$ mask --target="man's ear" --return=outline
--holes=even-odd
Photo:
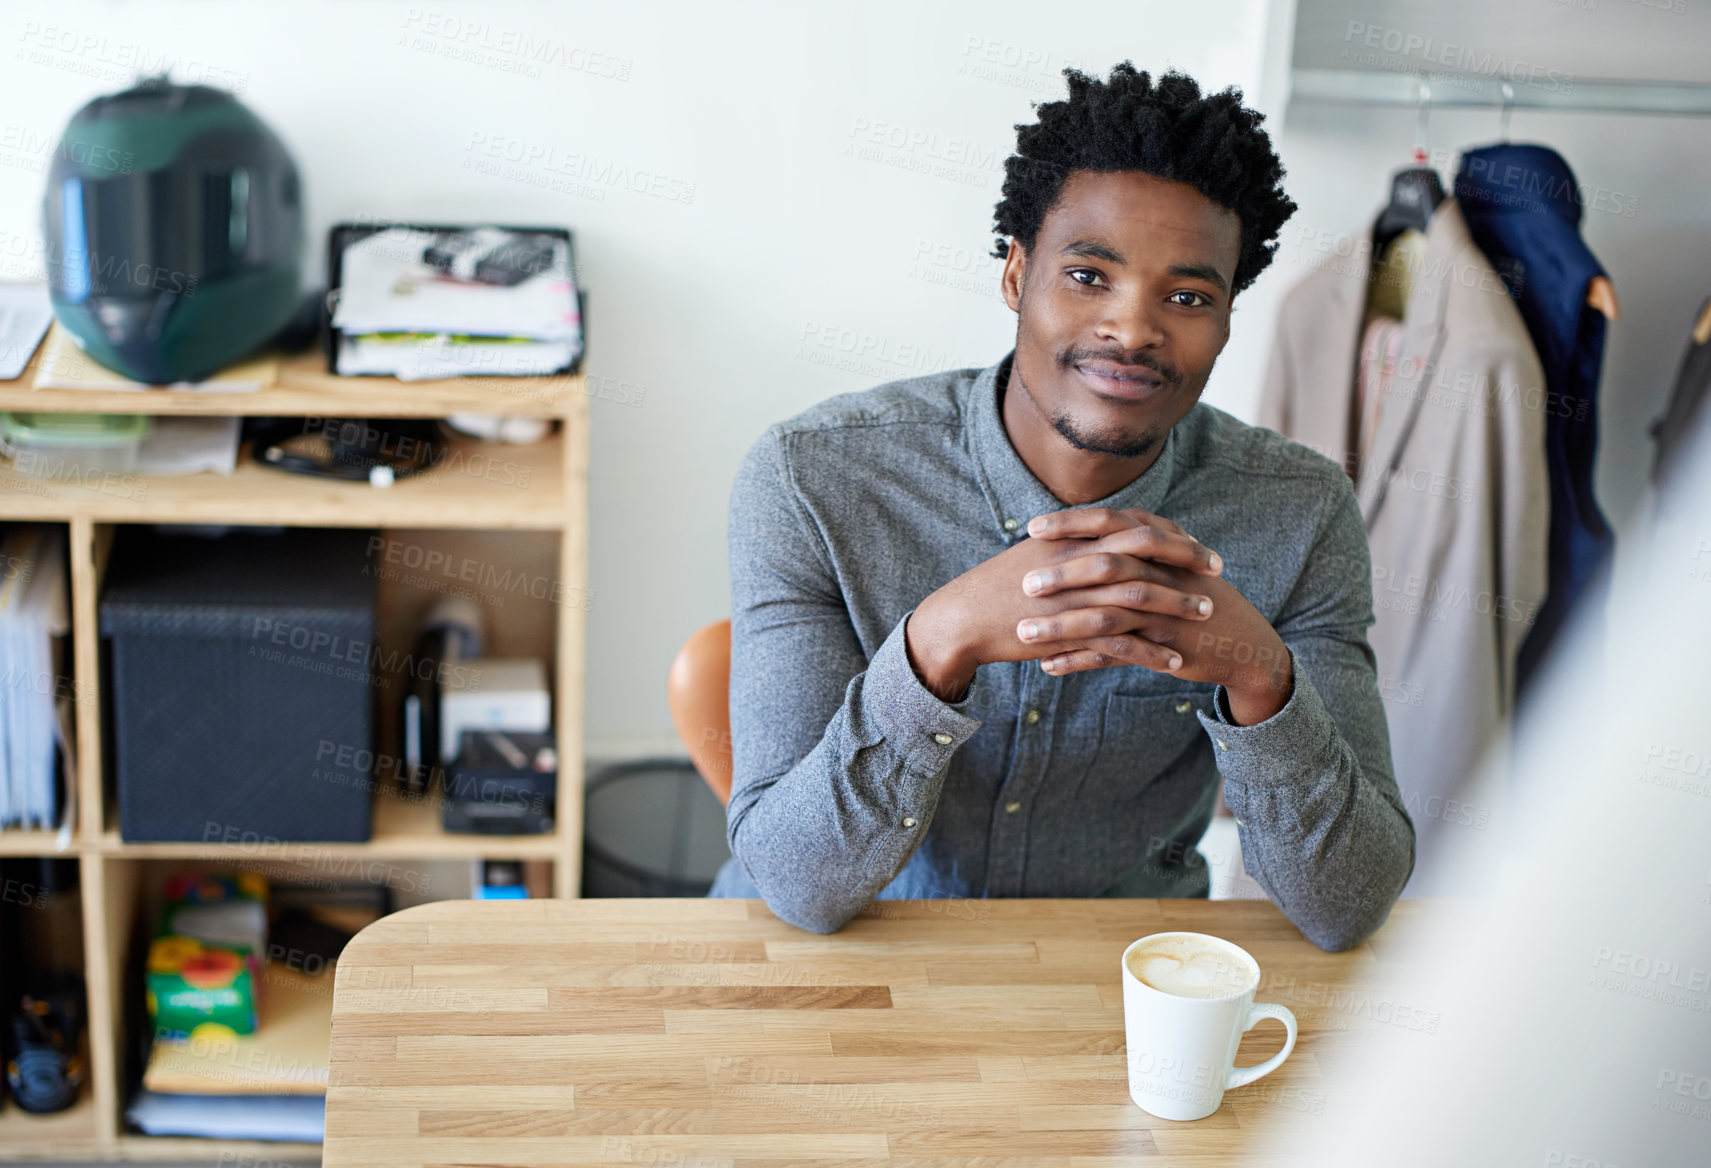
[[[1013,312],[1019,312],[1026,273],[1027,259],[1024,249],[1017,239],[1011,238],[1007,240],[1007,252],[1000,280],[1001,293],[1007,304]]]

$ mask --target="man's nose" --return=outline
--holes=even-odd
[[[1132,301],[1119,305],[1113,305],[1113,309],[1102,319],[1097,327],[1099,337],[1120,346],[1125,352],[1161,346],[1168,337],[1156,306],[1143,301]]]

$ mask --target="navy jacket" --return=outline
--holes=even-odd
[[[1579,235],[1583,206],[1574,174],[1562,157],[1546,146],[1502,143],[1464,153],[1454,190],[1474,240],[1502,276],[1526,323],[1545,374],[1546,452],[1550,480],[1549,583],[1547,598],[1519,653],[1516,688],[1521,692],[1573,608],[1603,591],[1601,571],[1613,548],[1613,534],[1593,495],[1597,434],[1596,394],[1605,337],[1605,317],[1586,302],[1589,283],[1605,271]]]

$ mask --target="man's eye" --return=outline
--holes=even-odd
[[[1187,307],[1196,307],[1210,303],[1209,299],[1199,292],[1184,290],[1172,294],[1170,299],[1175,302]]]
[[[1104,283],[1098,272],[1087,269],[1071,269],[1069,275],[1077,282],[1089,287],[1098,286]]]

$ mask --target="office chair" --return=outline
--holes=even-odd
[[[731,621],[727,619],[711,623],[692,634],[678,651],[668,673],[667,697],[674,725],[696,768],[721,803],[728,805],[732,785],[733,769],[729,714],[729,685],[731,654]]]

